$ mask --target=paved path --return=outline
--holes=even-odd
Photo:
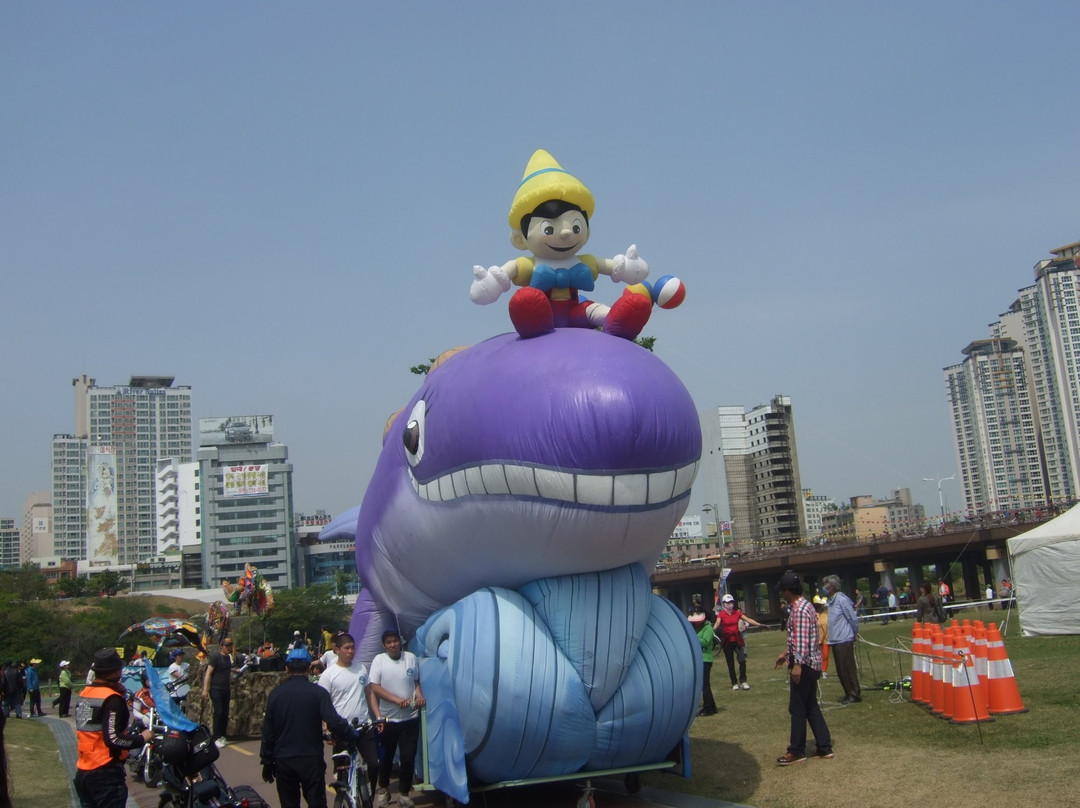
[[[473,794],[469,804],[482,808],[575,808],[583,793],[583,782],[568,782],[498,789]],[[595,805],[600,808],[747,808],[735,804],[644,787],[637,795],[628,795],[620,779],[599,779],[593,781]],[[258,739],[250,739],[231,744],[223,749],[216,765],[229,785],[252,785],[271,808],[280,808],[275,786],[262,783]],[[73,720],[47,716],[41,720],[49,726],[57,740],[60,757],[69,781],[74,777],[77,758],[77,746]],[[160,790],[150,788],[129,778],[129,796],[127,808],[157,808]],[[432,792],[413,793],[417,808],[443,806],[441,795]],[[69,786],[73,808],[81,808],[73,786]],[[333,805],[333,792],[328,792],[328,803]],[[328,772],[330,767],[328,750],[327,754]]]
[[[580,783],[565,782],[538,786],[507,788],[473,794],[469,805],[483,808],[574,808],[583,793]],[[669,808],[746,808],[734,804],[652,789],[644,788],[636,795],[628,795],[621,780],[597,780],[592,784],[596,789],[594,797],[597,808],[649,808],[655,806],[665,806]],[[250,739],[231,744],[223,749],[216,766],[230,786],[252,785],[271,808],[280,808],[275,785],[262,783],[258,739]],[[131,798],[136,801],[138,808],[157,808],[157,791],[133,782],[129,785]],[[418,808],[432,808],[443,805],[441,795],[433,792],[414,792],[412,796]],[[333,805],[333,792],[328,790],[328,804]],[[392,794],[391,808],[397,806]],[[328,771],[332,770],[327,752]],[[392,782],[391,792],[397,787]]]

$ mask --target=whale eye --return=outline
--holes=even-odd
[[[403,431],[402,437],[408,460],[411,466],[416,466],[422,458],[424,449],[424,426],[426,407],[424,400],[420,400],[414,406]]]

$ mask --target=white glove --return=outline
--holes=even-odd
[[[501,294],[510,288],[511,282],[506,273],[499,266],[494,266],[489,269],[476,265],[473,269],[475,278],[470,287],[470,298],[475,304],[485,305],[497,301]]]
[[[629,284],[641,283],[648,275],[649,269],[648,265],[643,259],[639,258],[636,245],[630,245],[625,254],[615,255],[613,268],[611,276],[613,281]]]

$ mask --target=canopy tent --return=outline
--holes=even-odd
[[[1016,601],[1019,608],[1022,631],[1025,636],[1080,634],[1080,599],[1076,595],[1080,574],[1080,504],[1062,515],[1023,534],[1009,539],[1007,543]]]

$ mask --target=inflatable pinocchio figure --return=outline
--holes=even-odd
[[[531,157],[509,211],[512,246],[533,253],[487,269],[475,265],[470,297],[476,304],[491,304],[514,284],[521,287],[512,297],[508,308],[515,328],[522,338],[535,337],[563,327],[595,328],[631,340],[637,337],[649,319],[654,302],[665,308],[676,308],[686,296],[681,281],[668,275],[651,285],[644,283],[649,265],[638,256],[635,244],[624,253],[608,259],[578,253],[589,239],[589,221],[595,206],[592,194],[578,179],[564,170],[547,151],[537,150]],[[579,296],[579,292],[591,292],[598,274],[609,275],[613,281],[629,284],[620,298],[610,307]]]

